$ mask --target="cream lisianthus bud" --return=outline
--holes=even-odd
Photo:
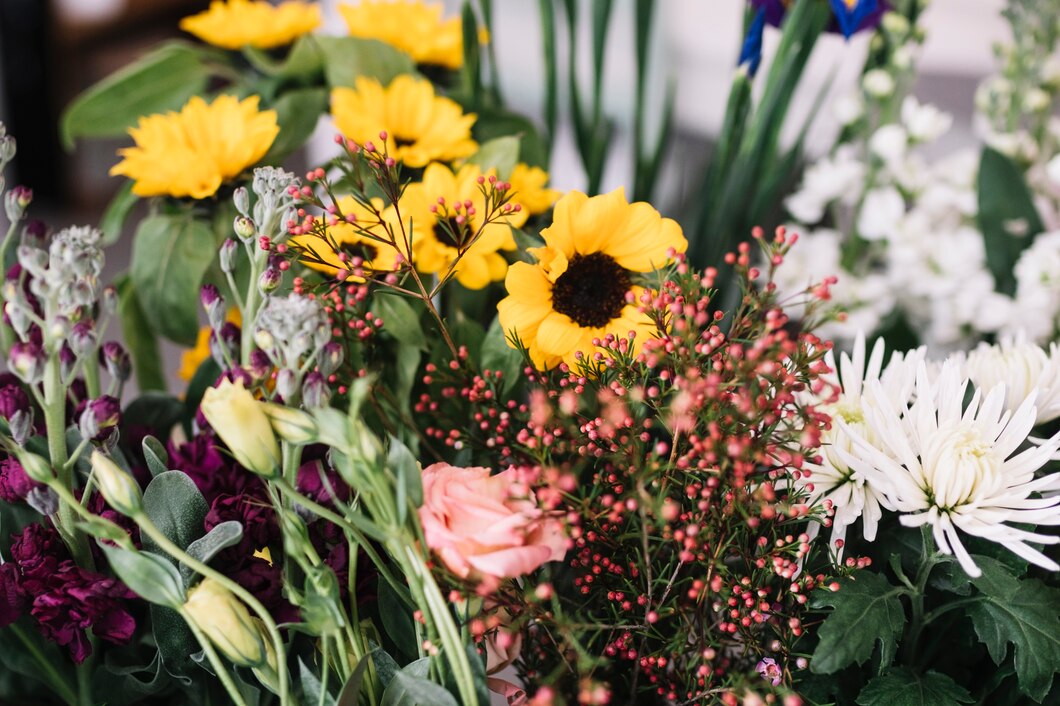
[[[279,666],[275,650],[272,642],[268,637],[264,623],[257,618],[253,618],[266,652],[266,663],[262,666],[253,668],[253,673],[263,685],[275,694],[280,694],[278,672]]]
[[[55,479],[55,473],[48,461],[38,455],[20,448],[15,450],[16,456],[25,473],[30,479],[39,483],[47,484]]]
[[[241,383],[234,383],[226,379],[218,387],[206,389],[200,408],[209,423],[225,443],[235,458],[240,464],[254,472],[267,477],[275,477],[279,468],[280,450],[269,419],[262,406]]]
[[[272,403],[261,403],[263,409],[270,422],[275,433],[284,440],[296,444],[305,444],[313,442],[318,438],[317,425],[313,418],[304,412],[281,405]]]
[[[130,474],[122,469],[110,458],[97,450],[91,454],[91,465],[95,480],[104,498],[111,507],[129,517],[138,514],[142,508],[142,493],[139,486]]]
[[[260,667],[268,664],[268,654],[260,629],[245,606],[226,588],[212,579],[206,578],[190,591],[182,611],[186,619],[195,624],[207,637],[230,661],[239,666]]]

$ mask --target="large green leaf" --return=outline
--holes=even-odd
[[[269,107],[277,112],[277,120],[281,131],[262,160],[262,164],[278,164],[287,156],[303,146],[315,130],[320,117],[327,109],[327,92],[323,87],[292,90],[285,93]]]
[[[132,551],[100,544],[113,571],[131,590],[150,603],[177,610],[185,601],[183,582],[176,568],[169,562],[157,555],[149,552]]]
[[[216,525],[206,534],[190,543],[186,549],[188,554],[202,563],[207,564],[222,550],[240,543],[243,536],[243,528],[240,522],[233,520],[229,520]],[[182,564],[180,568],[181,575],[186,584],[190,583],[195,575],[192,569]]]
[[[154,391],[149,391],[132,401],[124,410],[124,418],[138,425],[155,430],[161,439],[168,440],[170,431],[182,418],[184,411],[183,402],[170,394]]]
[[[487,331],[481,347],[480,358],[482,368],[502,373],[500,385],[502,392],[510,391],[519,380],[524,367],[523,355],[517,350],[508,345],[505,333],[500,325],[499,318],[495,318]]]
[[[509,178],[519,159],[520,149],[520,138],[513,135],[494,138],[481,144],[478,151],[467,160],[471,163],[477,165],[484,171],[495,169],[498,177],[503,180]]]
[[[263,50],[249,46],[242,49],[243,55],[252,66],[270,77],[300,79],[310,78],[323,69],[323,56],[316,38],[312,35],[304,35],[296,40],[282,59],[275,59]]]
[[[830,606],[834,608],[819,629],[820,641],[811,660],[811,670],[816,673],[827,674],[833,673],[854,662],[861,664],[871,657],[878,641],[880,645],[881,663],[886,668],[893,659],[898,639],[905,625],[906,617],[899,597],[904,590],[891,584],[882,575],[867,571],[862,571],[840,581],[840,590],[834,593],[825,589],[818,591],[813,600],[814,607]]]
[[[856,702],[860,706],[953,706],[957,704],[972,703],[976,700],[961,686],[948,676],[935,671],[930,671],[920,674],[906,667],[900,667],[884,675],[871,679],[858,696]]]
[[[155,477],[144,492],[143,503],[145,512],[162,533],[180,548],[187,548],[190,544],[203,535],[203,522],[209,509],[208,505],[190,477],[180,471],[168,471]],[[162,554],[150,537],[144,535],[142,539],[144,548]]]
[[[417,311],[410,303],[408,299],[398,295],[379,293],[374,297],[371,307],[373,314],[383,319],[383,330],[392,336],[398,341],[421,350],[426,350],[427,344]]]
[[[330,87],[354,87],[357,77],[364,76],[377,79],[386,86],[397,75],[415,72],[415,66],[410,56],[378,40],[349,37],[319,36],[316,40],[323,54],[326,80]]]
[[[1021,170],[1012,160],[992,148],[984,147],[981,157],[978,179],[978,223],[984,239],[988,266],[995,279],[998,291],[1008,294],[1014,294],[1016,284],[1013,269],[1022,251],[1032,243],[1034,237],[1044,229]]]
[[[66,109],[60,121],[60,134],[65,146],[71,149],[77,137],[109,137],[122,135],[141,116],[179,108],[193,95],[200,94],[206,89],[211,73],[203,50],[190,44],[174,42],[162,46],[91,87],[75,99]]]
[[[103,235],[102,244],[108,246],[115,244],[120,238],[126,221],[130,213],[140,200],[138,196],[132,192],[134,181],[126,180],[107,207],[100,221],[100,229]]]
[[[524,116],[499,109],[482,109],[477,114],[477,119],[472,129],[473,137],[482,144],[500,137],[511,136],[520,137],[519,161],[534,166],[546,167],[548,162],[548,149],[532,122]]]
[[[1012,643],[1014,660],[1020,691],[1039,702],[1048,694],[1054,675],[1060,671],[1060,589],[1053,588],[1036,579],[1017,579],[1011,576],[1012,571],[1001,562],[988,557],[976,555],[974,559],[982,571],[982,575],[971,582],[980,591],[982,600],[971,605],[967,610],[977,634],[986,647],[995,663],[1001,664],[1008,652],[1008,643]]]
[[[166,390],[166,383],[156,336],[148,323],[132,280],[129,276],[124,276],[116,282],[119,298],[119,313],[125,345],[130,356],[137,385],[141,391],[158,390]]]
[[[179,343],[190,346],[195,343],[198,329],[199,291],[203,278],[216,254],[215,238],[209,224],[183,214],[179,215],[154,215],[142,221],[134,239],[131,266],[131,275],[144,316],[154,331]]]
[[[396,674],[383,694],[382,701],[382,706],[458,706],[458,700],[443,687],[417,674],[426,674],[426,658],[412,663]]]

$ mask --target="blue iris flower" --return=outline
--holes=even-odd
[[[761,62],[764,27],[766,23],[766,8],[759,8],[754,16],[743,44],[737,66],[747,65],[750,77],[754,77]]]

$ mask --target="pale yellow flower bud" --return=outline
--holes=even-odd
[[[279,471],[280,450],[270,421],[263,407],[241,383],[233,383],[226,379],[219,387],[206,389],[200,408],[209,423],[221,438],[239,463],[254,472],[267,477],[274,477]]]
[[[253,668],[253,673],[264,686],[274,693],[279,694],[279,679],[278,675],[279,665],[274,647],[267,634],[264,624],[254,617],[254,622],[259,631],[259,635],[265,648],[266,654],[266,663],[260,667]]]
[[[302,411],[281,405],[270,403],[262,403],[262,407],[270,421],[274,431],[278,436],[286,441],[296,444],[305,444],[313,442],[318,438],[317,425],[311,416]]]
[[[251,667],[261,667],[269,664],[268,653],[261,631],[244,604],[226,588],[214,580],[206,578],[190,591],[183,611],[186,618],[202,631],[224,656],[236,665]]]
[[[142,493],[139,486],[130,474],[119,467],[111,458],[96,450],[91,454],[91,465],[96,483],[104,498],[111,507],[124,514],[130,516],[138,514],[142,508]]]

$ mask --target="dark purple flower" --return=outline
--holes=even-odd
[[[255,551],[267,546],[279,538],[279,527],[272,507],[264,498],[248,494],[220,495],[214,499],[204,521],[204,528],[207,532],[223,522],[232,520],[239,521],[243,527],[243,537],[239,544],[224,550],[223,555],[236,565],[251,557]]]
[[[35,246],[43,248],[50,235],[50,230],[46,223],[38,219],[29,219],[22,230],[23,241]]]
[[[26,594],[21,585],[20,578],[20,573],[15,563],[9,562],[0,565],[0,628],[5,627],[15,621],[25,613],[28,606],[28,600]]]
[[[128,354],[120,344],[114,341],[109,341],[104,343],[100,350],[100,358],[101,362],[107,370],[109,375],[116,380],[124,381],[128,379],[131,373],[131,362]]]
[[[19,411],[28,411],[30,404],[28,396],[20,384],[14,382],[0,386],[0,417],[6,420],[10,420],[15,413]]]
[[[83,320],[75,324],[71,330],[69,338],[69,342],[71,349],[77,357],[82,357],[86,355],[96,346],[97,339],[92,320]]]
[[[241,468],[217,450],[215,438],[208,434],[199,434],[186,443],[178,444],[171,443],[167,446],[170,458],[169,467],[181,470],[192,479],[208,503],[212,503],[221,494],[236,495],[261,492],[261,481],[257,476]]]
[[[277,622],[297,622],[299,618],[298,609],[285,599],[282,592],[283,580],[281,563],[275,562],[270,564],[266,559],[251,557],[237,569],[228,573],[228,576],[252,593],[265,607]]]
[[[328,487],[337,494],[340,500],[345,501],[349,496],[349,488],[335,470],[324,471],[324,466],[321,460],[311,460],[302,464],[298,471],[296,482],[296,488],[302,493],[316,502],[323,504],[330,504],[332,500],[332,495]]]
[[[8,367],[18,378],[27,384],[36,384],[42,378],[46,361],[43,349],[40,345],[34,342],[19,342],[13,344],[10,350],[7,361]]]
[[[13,562],[18,566],[22,575],[22,586],[30,595],[39,593],[63,562],[69,560],[69,555],[56,530],[38,523],[32,523],[24,528],[20,534],[13,535],[10,550]]]
[[[86,402],[79,416],[79,428],[82,438],[88,438],[98,442],[108,438],[121,421],[121,404],[114,396],[104,395],[96,399]]]
[[[42,485],[30,479],[26,474],[20,463],[12,456],[0,462],[0,499],[11,504],[24,502],[26,497],[31,490]]]
[[[265,352],[259,349],[251,351],[249,367],[248,369],[253,378],[257,380],[263,380],[269,376],[273,369],[272,363]]]

